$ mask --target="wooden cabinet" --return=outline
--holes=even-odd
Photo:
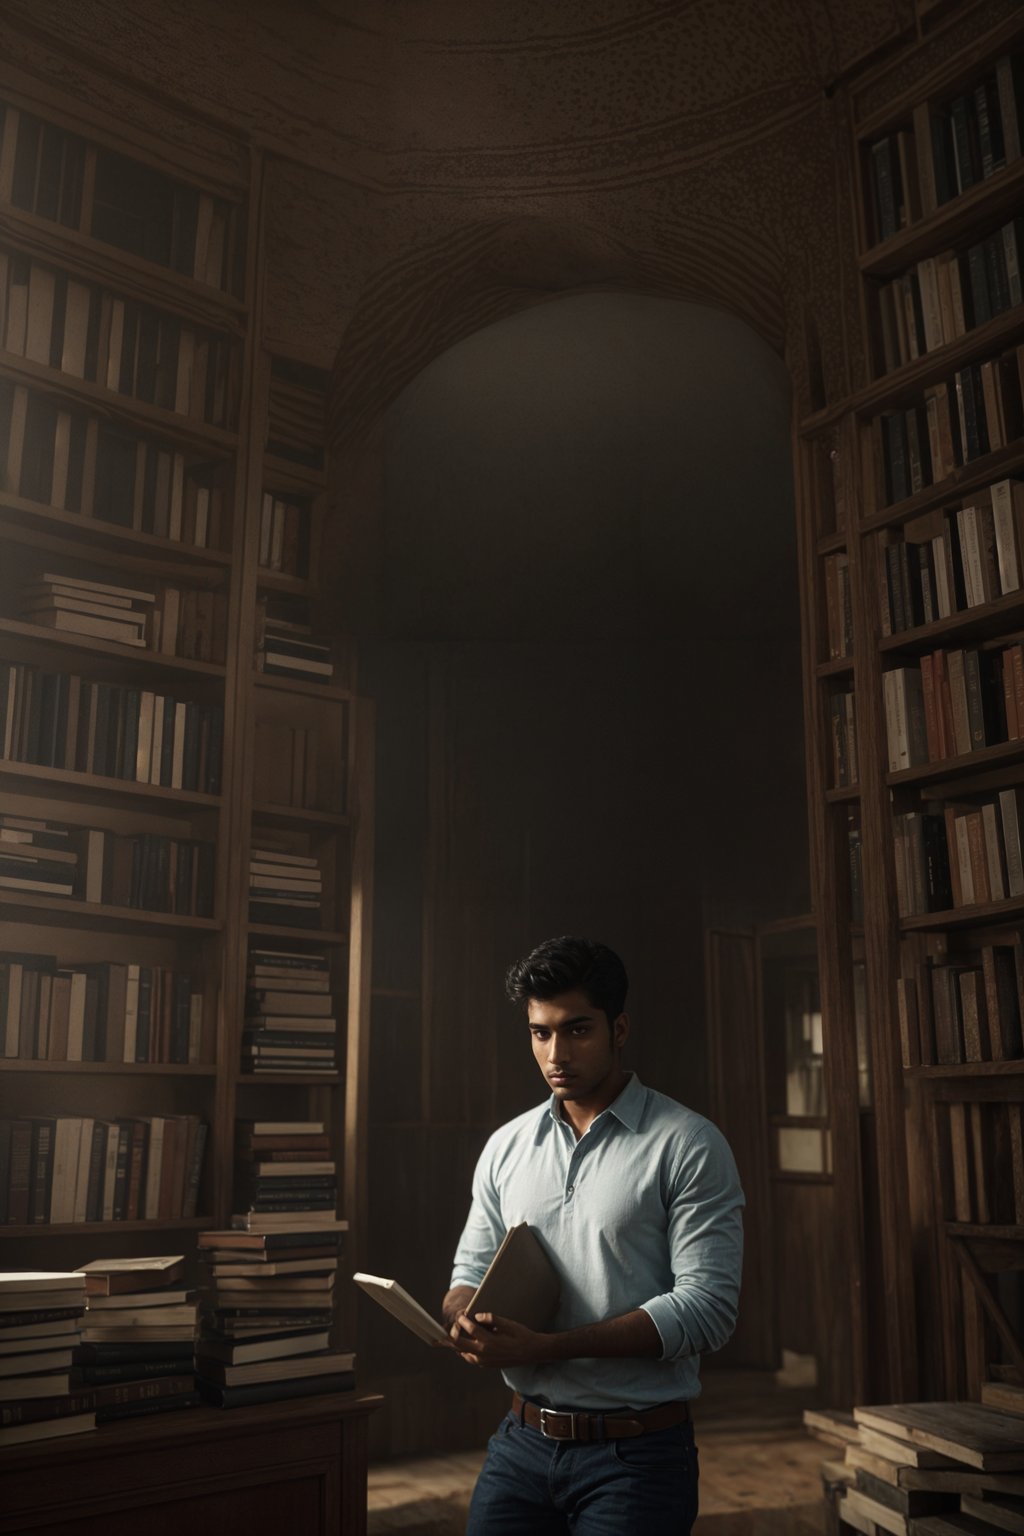
[[[309,1399],[220,1412],[206,1407],[118,1425],[52,1443],[17,1447],[0,1452],[0,1536],[32,1532],[36,1536],[132,1536],[143,1530],[150,1536],[220,1536],[237,1532],[252,1536],[278,1536],[285,1531],[303,1532],[303,1536],[361,1536],[366,1530],[366,1421],[381,1399],[354,1396]]]

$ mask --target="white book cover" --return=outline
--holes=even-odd
[[[67,283],[61,368],[63,372],[80,379],[85,377],[86,355],[91,296],[90,289],[85,285],[70,278]]]

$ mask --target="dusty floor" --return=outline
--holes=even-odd
[[[703,1395],[695,1415],[701,1464],[700,1515],[694,1531],[702,1536],[817,1536],[824,1528],[820,1467],[828,1452],[801,1429],[801,1413],[813,1400],[813,1392],[778,1387],[771,1373],[739,1371],[707,1371]],[[483,1450],[434,1459],[371,1464],[369,1479],[369,1536],[463,1536],[466,1509],[483,1455]]]

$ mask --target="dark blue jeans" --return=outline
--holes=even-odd
[[[488,1454],[473,1494],[466,1536],[635,1536],[688,1536],[698,1511],[698,1459],[691,1422],[636,1437],[588,1443],[552,1440],[524,1424],[510,1411],[488,1443]]]

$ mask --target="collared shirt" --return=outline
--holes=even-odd
[[[522,1395],[556,1407],[608,1410],[618,1407],[642,1408],[699,1395],[698,1354],[723,1346],[735,1326],[742,1260],[742,1194],[733,1157],[725,1138],[711,1122],[666,1096],[643,1086],[633,1073],[615,1101],[597,1117],[577,1142],[554,1097],[501,1127],[489,1138],[475,1169],[471,1210],[455,1256],[450,1286],[479,1284],[508,1227],[525,1220],[544,1245],[561,1278],[561,1299],[550,1330],[563,1331],[612,1318],[641,1307],[650,1314],[662,1341],[661,1358],[585,1358],[506,1370],[503,1379]]]

